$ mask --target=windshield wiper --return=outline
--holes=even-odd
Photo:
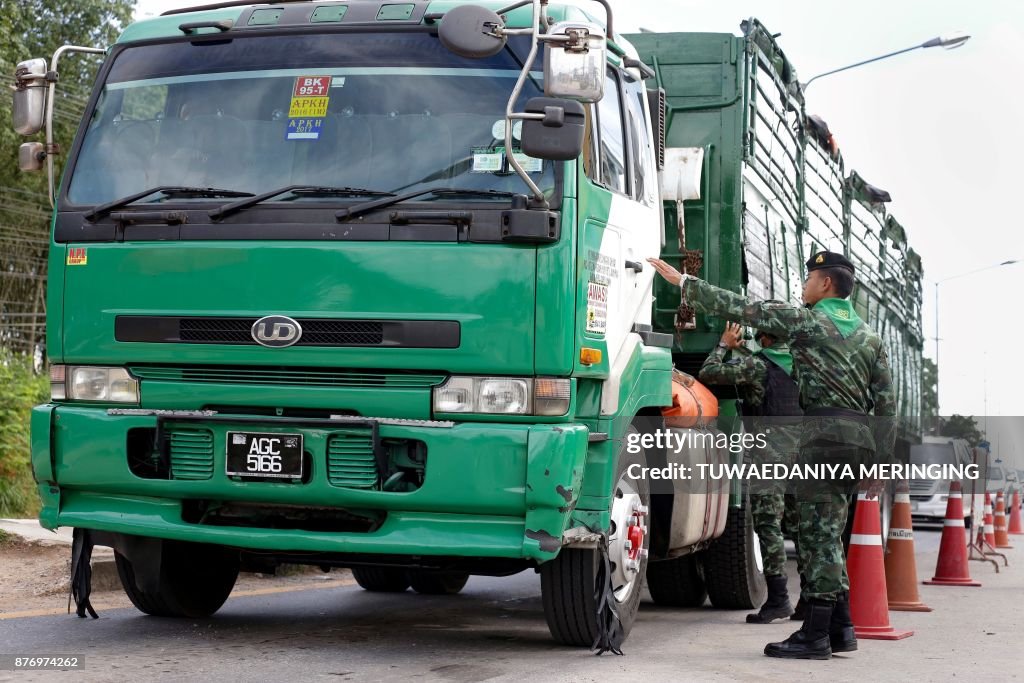
[[[349,187],[336,187],[309,185],[290,185],[253,196],[249,196],[245,199],[223,205],[219,208],[209,212],[210,219],[216,220],[287,193],[326,196],[370,196],[391,197],[393,193],[369,189]]]
[[[86,213],[84,217],[91,222],[103,217],[115,210],[129,205],[139,200],[154,194],[163,194],[167,196],[184,196],[218,198],[235,197],[251,197],[252,193],[240,191],[214,188],[206,188],[182,186],[157,186],[152,188],[117,199],[95,207],[90,211]]]
[[[357,204],[337,212],[336,217],[339,221],[356,217],[374,210],[426,195],[449,196],[503,197],[513,198],[520,195],[510,192],[497,190],[464,188],[431,188]]]

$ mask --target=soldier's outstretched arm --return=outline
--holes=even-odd
[[[667,281],[680,286],[685,300],[701,312],[713,314],[732,321],[741,322],[768,332],[780,338],[787,339],[812,334],[817,325],[814,316],[806,309],[792,305],[754,301],[691,276],[684,276],[669,264],[659,259],[649,258],[649,262]]]

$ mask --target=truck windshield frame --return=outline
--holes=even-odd
[[[510,202],[501,192],[520,194],[527,190],[504,156],[503,125],[505,104],[529,47],[525,38],[515,37],[504,51],[486,60],[466,60],[446,50],[430,28],[361,27],[344,30],[278,30],[220,38],[172,38],[117,45],[103,66],[71,152],[58,201],[58,213],[83,211],[154,185],[211,185],[256,194],[287,185],[355,186],[399,194],[424,190],[423,201],[445,206],[455,200],[426,190],[451,185],[500,193],[460,196],[457,202],[499,207]],[[543,188],[553,208],[560,204],[565,163],[529,159],[535,170],[530,176]],[[301,208],[344,207],[366,198],[290,194],[266,205],[301,214]],[[205,197],[186,198],[158,195],[131,205],[144,210],[154,205],[201,209],[223,204]],[[535,69],[520,99],[542,95],[542,74]],[[273,222],[273,215],[261,212],[257,222]],[[134,107],[125,109],[128,97],[134,96]],[[320,78],[308,87],[304,78]]]

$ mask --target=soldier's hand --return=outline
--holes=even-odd
[[[658,258],[648,258],[647,260],[661,276],[665,278],[670,284],[678,286],[682,280],[683,276],[676,268]]]
[[[883,479],[870,479],[863,482],[864,489],[867,499],[877,499],[883,491],[885,483]]]
[[[742,343],[742,336],[743,338],[742,326],[736,323],[728,322],[724,331],[721,337],[721,342],[725,344],[729,349],[737,349]]]

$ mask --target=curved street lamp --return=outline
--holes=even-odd
[[[881,60],[918,49],[936,47],[941,47],[948,50],[961,47],[969,40],[971,36],[961,31],[933,38],[923,43],[856,63],[816,75],[802,85],[804,91],[816,79],[850,69]]]

